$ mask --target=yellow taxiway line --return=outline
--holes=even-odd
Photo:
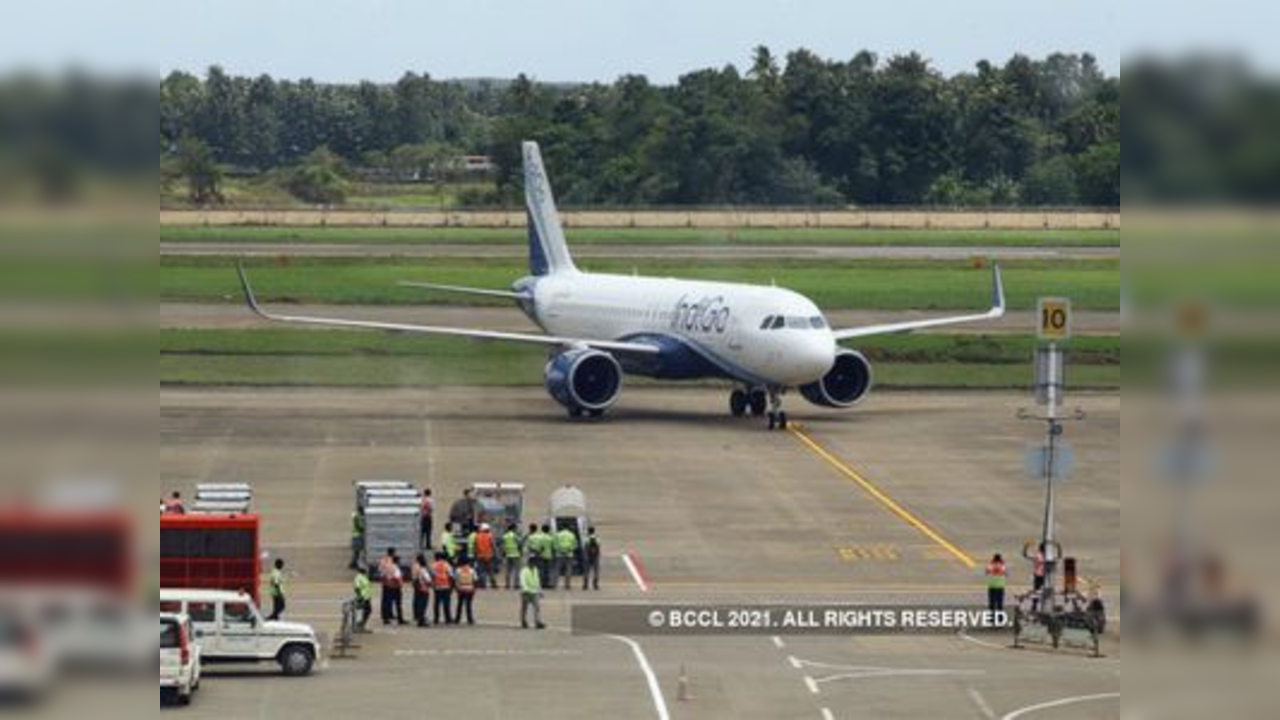
[[[811,451],[861,488],[891,512],[942,548],[968,569],[973,569],[978,566],[975,560],[941,535],[922,520],[907,510],[845,463],[825,449],[795,424],[790,424],[788,428],[792,435]]]

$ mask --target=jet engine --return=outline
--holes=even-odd
[[[810,402],[819,406],[833,408],[848,408],[858,403],[869,391],[872,385],[872,370],[869,361],[859,352],[847,349],[837,350],[836,358],[831,370],[820,380],[800,387],[799,392]]]
[[[545,386],[550,396],[567,409],[573,417],[585,413],[598,416],[615,403],[621,392],[623,371],[617,360],[610,354],[599,350],[580,348],[560,353],[551,358],[545,369]]]

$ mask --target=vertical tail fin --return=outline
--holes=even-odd
[[[531,141],[522,142],[528,233],[530,270],[533,275],[545,275],[566,272],[577,272],[569,253],[559,219],[551,189],[542,161],[538,143]]]

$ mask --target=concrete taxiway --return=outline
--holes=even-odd
[[[546,718],[719,718],[1114,717],[1118,711],[1120,642],[1109,637],[1101,660],[1078,653],[1009,649],[1001,636],[769,636],[733,637],[577,636],[567,632],[570,606],[580,602],[706,603],[715,602],[983,602],[981,564],[996,550],[1011,558],[1012,590],[1026,589],[1031,571],[1019,548],[1039,531],[1043,486],[1023,477],[1022,454],[1043,429],[1014,415],[1030,398],[1004,393],[883,393],[851,412],[826,412],[787,397],[799,433],[768,433],[757,420],[728,418],[723,390],[630,386],[614,411],[600,422],[572,422],[538,389],[455,388],[399,390],[325,389],[161,389],[159,466],[163,489],[190,490],[198,481],[242,479],[254,483],[256,508],[264,515],[264,547],[296,571],[288,616],[332,633],[351,578],[345,567],[353,479],[402,478],[429,487],[445,505],[475,480],[524,482],[527,518],[541,517],[550,491],[569,482],[585,490],[606,554],[602,592],[549,591],[544,608],[550,630],[517,630],[518,600],[506,591],[484,591],[476,601],[479,628],[375,628],[350,659],[329,659],[310,679],[286,680],[263,671],[210,671],[193,706],[180,714],[196,717],[401,717],[444,716]],[[1082,574],[1100,582],[1113,608],[1120,562],[1119,395],[1079,395],[1087,420],[1067,430],[1076,451],[1076,471],[1059,496],[1059,529],[1068,553],[1079,558]]]

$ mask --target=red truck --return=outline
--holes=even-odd
[[[259,541],[259,516],[255,514],[165,514],[160,516],[160,584],[161,588],[227,590],[247,593],[258,603],[261,565]]]

